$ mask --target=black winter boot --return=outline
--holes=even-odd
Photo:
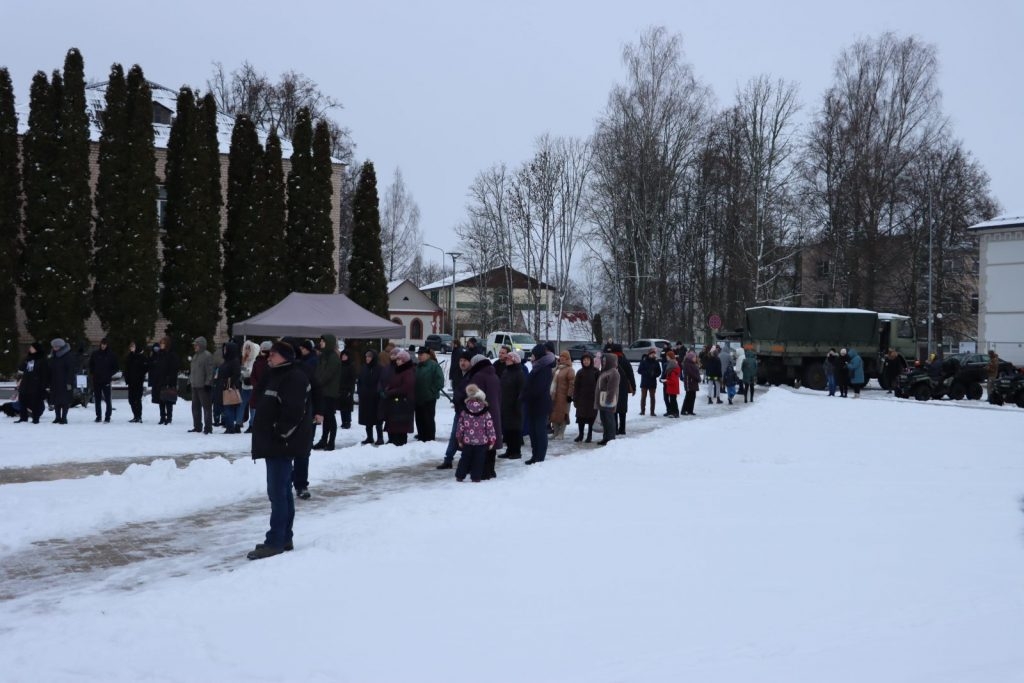
[[[593,423],[589,423],[587,426],[587,434],[585,440],[586,443],[591,443],[592,441],[593,427]]]
[[[578,435],[574,440],[574,442],[582,442],[583,438],[583,425],[581,422],[578,426]]]

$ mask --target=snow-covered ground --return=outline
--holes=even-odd
[[[861,400],[830,398],[819,392],[774,388],[749,405],[709,406],[698,396],[696,420],[641,417],[634,397],[627,435],[604,448],[554,441],[549,461],[533,467],[501,459],[496,481],[456,484],[449,471],[436,471],[444,442],[398,448],[357,446],[362,430],[342,431],[337,452],[313,454],[311,500],[298,502],[295,552],[253,563],[243,557],[266,531],[265,470],[246,456],[248,436],[189,434],[188,403],[180,405],[173,425],[160,427],[149,403],[143,425],[128,424],[129,412],[121,401],[111,424],[94,424],[92,408],[71,410],[68,426],[0,422],[0,681],[25,681],[558,681],[1024,681],[1024,448],[1024,410],[972,402],[913,402],[868,390]],[[139,537],[158,527],[179,546],[174,555],[130,558],[106,568],[50,562],[56,539],[92,545]],[[447,434],[452,411],[440,408],[438,434]]]

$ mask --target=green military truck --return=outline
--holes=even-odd
[[[829,349],[855,349],[863,360],[865,379],[878,378],[881,384],[886,381],[881,376],[884,354],[889,347],[894,348],[910,362],[917,356],[917,344],[914,326],[908,316],[857,309],[837,309],[761,306],[746,309],[746,323],[743,334],[743,346],[746,353],[754,353],[758,361],[758,378],[761,383],[780,384],[797,384],[818,390],[826,388],[824,362]]]

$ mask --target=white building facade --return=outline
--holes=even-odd
[[[1024,367],[1024,216],[998,218],[974,225],[969,228],[978,238],[979,248],[978,352],[994,349],[1001,358]]]

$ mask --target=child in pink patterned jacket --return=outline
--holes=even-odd
[[[459,414],[455,436],[457,442],[462,451],[456,472],[457,481],[464,481],[466,474],[470,474],[472,482],[478,482],[482,480],[487,451],[496,444],[497,437],[492,418],[489,412],[485,394],[476,384],[471,384],[466,387],[465,409]]]

